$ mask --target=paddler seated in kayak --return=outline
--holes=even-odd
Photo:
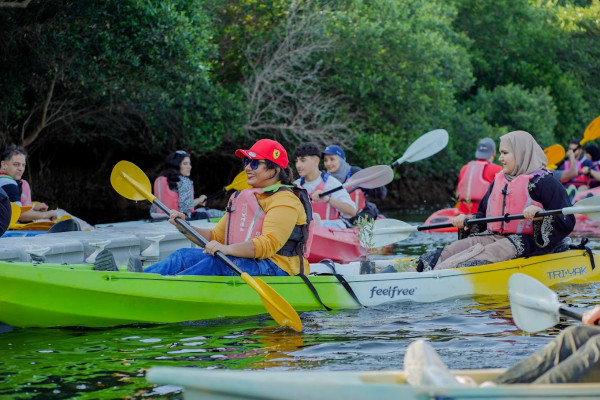
[[[577,175],[573,178],[569,180],[561,179],[561,181],[565,187],[573,186],[577,191],[586,190],[588,189],[591,181],[588,170],[594,167],[593,162],[585,157],[583,149],[578,139],[570,139],[568,150],[572,151],[576,161],[577,171]],[[560,170],[569,170],[572,164],[571,160],[566,159],[558,168]]]
[[[357,172],[362,168],[355,166],[351,166],[346,160],[345,152],[340,146],[334,145],[328,145],[322,152],[323,163],[327,171],[340,182],[343,183]],[[347,189],[359,213],[349,221],[353,223],[358,217],[369,217],[374,219],[378,217],[380,213],[377,207],[374,203],[367,201],[368,198],[375,199],[384,199],[387,194],[387,190],[385,186],[373,189],[351,188]]]
[[[541,210],[561,209],[571,205],[564,187],[545,169],[547,160],[541,148],[530,134],[524,131],[514,131],[500,137],[500,161],[503,169],[496,176],[479,205],[477,213],[473,215],[459,215],[453,219],[452,224],[470,235],[445,247],[426,253],[420,257],[417,267],[418,271],[480,265],[504,261],[514,258],[545,254],[554,251],[573,230],[575,222],[574,215],[555,215],[535,218],[535,214]],[[502,216],[508,214],[523,214],[526,219],[465,226],[465,219]]]
[[[32,201],[32,192],[29,183],[22,178],[26,165],[26,160],[27,154],[24,148],[13,144],[6,149],[2,154],[0,164],[0,186],[7,194],[11,202],[15,203],[20,206],[32,207],[26,211],[21,212],[19,218],[19,222],[24,223],[41,220],[47,220],[54,221],[66,218],[70,218],[74,219],[82,230],[92,230],[94,227],[82,220],[73,216],[64,210],[60,209],[50,210],[46,203]]]
[[[300,198],[304,198],[306,205],[310,211],[310,205],[306,192],[300,189],[293,190],[291,185],[292,171],[289,166],[287,152],[281,144],[274,140],[262,139],[257,142],[248,150],[238,149],[235,154],[242,159],[250,188],[234,193],[228,203],[226,216],[220,220],[213,229],[193,228],[209,241],[205,249],[185,248],[178,250],[165,259],[146,268],[144,272],[166,275],[232,275],[236,274],[226,264],[214,255],[218,250],[229,257],[238,267],[251,275],[296,275],[300,273],[309,274],[309,261],[303,256],[305,243],[309,243],[306,208]],[[185,214],[171,209],[169,221],[175,225],[175,218],[185,219]],[[115,267],[113,259],[110,266]]]
[[[585,146],[584,151],[585,157],[592,161],[592,167],[582,167],[582,173],[589,176],[591,178],[590,183],[590,188],[600,186],[600,169],[599,165],[600,155],[600,149],[596,146],[592,144]]]
[[[343,228],[353,226],[348,220],[357,214],[357,208],[346,189],[342,189],[321,197],[322,193],[335,188],[341,187],[342,183],[328,172],[319,170],[319,165],[321,154],[319,147],[315,143],[307,142],[299,145],[295,150],[293,155],[297,171],[300,176],[294,183],[306,189],[312,201],[313,212],[319,216],[321,221],[321,225],[326,226]]]
[[[563,330],[559,335],[540,350],[528,357],[520,361],[492,380],[482,383],[481,386],[489,386],[526,383],[544,384],[567,383],[600,383],[600,327],[595,325],[600,319],[600,305],[583,313],[582,322],[586,325],[575,325]],[[464,384],[468,386],[476,386],[475,382],[452,374],[441,360],[433,347],[423,340],[413,341],[408,347],[404,359],[404,369],[407,380],[411,385],[426,385],[437,382],[447,385]],[[428,382],[432,377],[435,382]]]
[[[496,152],[496,147],[493,140],[486,137],[479,141],[475,155],[476,160],[471,161],[462,167],[460,171],[456,192],[459,200],[458,209],[461,214],[469,214],[476,213],[478,208],[479,203],[487,191],[490,184],[494,179],[495,175],[502,170],[501,166],[494,163]]]
[[[20,214],[19,221],[25,223],[41,219],[56,220],[58,216],[57,210],[49,210],[48,204],[42,203],[33,204],[31,194],[31,189],[29,183],[22,178],[26,165],[26,160],[27,154],[24,148],[13,144],[6,149],[2,154],[0,165],[0,186],[6,193],[11,201],[20,206],[31,206],[32,208]]]
[[[205,206],[206,195],[202,195],[194,199],[194,184],[190,177],[192,167],[191,162],[190,155],[181,149],[172,153],[167,157],[164,168],[154,182],[153,188],[155,196],[170,209],[183,212],[186,216],[188,220],[194,220],[206,218],[205,213],[195,211],[196,207],[201,206]],[[152,218],[156,219],[167,218],[167,215],[153,204],[150,211]]]

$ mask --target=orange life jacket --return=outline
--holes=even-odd
[[[535,205],[543,209],[542,204],[533,200],[530,196],[528,188],[529,183],[533,175],[520,175],[511,181],[507,181],[503,172],[499,172],[495,177],[492,190],[489,197],[486,212],[486,216],[502,216],[507,214],[521,214],[526,207],[530,205]],[[503,234],[515,233],[520,234],[533,234],[533,221],[522,219],[524,220],[514,220],[507,222],[503,221],[488,223],[486,229]]]
[[[459,200],[465,202],[469,202],[473,201],[478,202],[484,197],[490,184],[491,183],[483,179],[484,168],[489,164],[489,161],[485,161],[475,160],[468,163],[457,186],[457,192]]]

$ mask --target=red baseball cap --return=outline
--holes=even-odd
[[[238,149],[235,153],[237,157],[261,160],[269,160],[282,167],[282,168],[286,168],[289,164],[287,153],[283,146],[279,142],[268,139],[261,139],[254,144],[249,150]]]

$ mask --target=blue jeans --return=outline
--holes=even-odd
[[[237,275],[230,267],[218,258],[203,252],[203,249],[193,248],[183,248],[176,251],[165,259],[146,268],[143,272],[152,273],[157,273],[163,275],[217,275],[228,276]],[[277,266],[274,262],[269,259],[257,259],[243,258],[228,256],[228,258],[242,270],[250,275],[287,276],[288,274]]]

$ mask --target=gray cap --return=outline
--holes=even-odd
[[[490,138],[484,138],[479,141],[475,155],[475,159],[487,159],[491,157],[496,150],[495,142]]]

